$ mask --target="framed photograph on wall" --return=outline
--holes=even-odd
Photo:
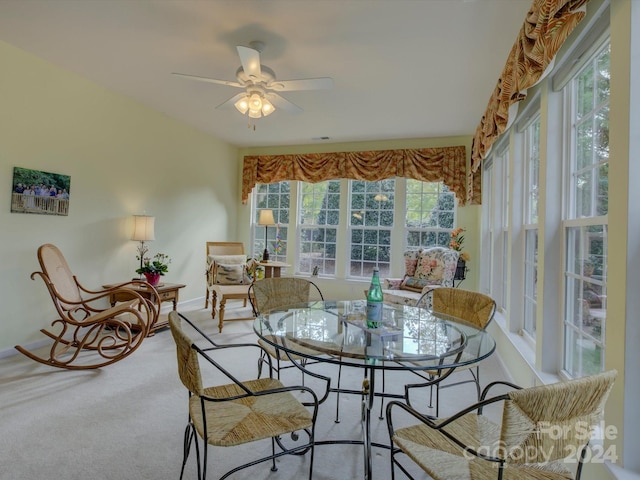
[[[50,215],[62,215],[67,216],[69,211],[70,187],[70,176],[18,167],[14,167],[13,173],[11,213],[26,213]]]

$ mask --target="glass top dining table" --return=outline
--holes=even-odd
[[[375,396],[395,397],[388,394],[375,392],[375,372],[379,370],[388,371],[396,370],[429,372],[430,384],[434,384],[445,378],[457,368],[479,362],[491,355],[495,349],[495,342],[490,334],[463,320],[418,307],[384,303],[382,321],[374,328],[366,327],[366,300],[348,300],[344,301],[316,301],[288,306],[260,314],[254,321],[253,328],[258,337],[277,348],[305,372],[305,362],[300,362],[299,358],[366,369],[362,392],[349,391],[345,393],[360,393],[362,397],[362,440],[358,442],[364,446],[364,479],[370,480],[373,476],[371,446],[389,448],[390,445],[371,443],[371,412]],[[315,444],[351,443],[333,440]],[[339,388],[332,388],[332,392],[345,392]]]
[[[289,306],[259,315],[254,322],[254,330],[259,337],[276,347],[295,355],[317,360],[359,367],[363,366],[388,370],[399,369],[434,370],[454,368],[478,362],[492,354],[495,348],[495,342],[491,335],[475,326],[460,319],[422,308],[404,305],[384,304],[382,323],[376,328],[367,328],[365,318],[366,301],[362,300],[344,301],[317,301]]]

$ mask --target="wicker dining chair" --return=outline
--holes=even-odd
[[[435,312],[441,313],[450,316],[452,320],[460,319],[482,330],[486,328],[494,318],[496,303],[491,297],[477,292],[457,288],[439,287],[425,292],[417,302],[417,307],[428,307]],[[468,371],[472,378],[451,383],[443,383],[439,382],[430,385],[430,401],[429,406],[433,407],[433,389],[435,388],[436,397],[435,402],[436,418],[439,414],[439,399],[440,389],[446,388],[466,383],[475,383],[477,394],[475,401],[479,400],[481,392],[479,364],[471,365],[467,365],[456,368],[454,375],[461,371]],[[442,371],[427,371],[423,373],[413,372],[431,382],[435,378],[443,373]],[[426,386],[420,383],[407,385],[405,389],[408,403],[410,403],[409,392],[412,388],[420,388]],[[466,339],[470,342],[474,339]]]
[[[323,295],[316,284],[303,278],[287,277],[271,277],[254,282],[249,289],[249,297],[255,317],[262,312],[269,312],[290,305],[305,303],[315,300],[324,301]],[[280,378],[280,370],[296,366],[289,363],[283,366],[280,362],[288,362],[292,359],[306,365],[306,358],[298,355],[290,357],[260,338],[259,343],[268,354],[275,359],[275,366],[272,362],[272,367],[276,372],[278,378]],[[309,354],[318,354],[315,350],[308,349]],[[266,360],[263,356],[262,363]]]
[[[184,437],[184,451],[180,477],[182,480],[191,445],[195,443],[199,479],[206,480],[209,445],[220,447],[230,447],[270,438],[272,443],[272,454],[236,467],[217,478],[221,480],[240,470],[269,460],[273,461],[271,471],[277,471],[275,459],[286,454],[302,455],[310,452],[309,465],[309,480],[313,477],[314,435],[318,404],[317,396],[310,388],[302,386],[286,386],[272,377],[240,381],[232,373],[233,365],[224,366],[224,360],[228,358],[229,349],[244,349],[263,350],[258,344],[240,344],[216,345],[205,336],[207,347],[198,347],[182,328],[182,320],[193,326],[195,331],[200,332],[188,319],[174,310],[169,314],[169,324],[176,346],[179,378],[189,391],[189,418]],[[212,367],[229,380],[228,384],[204,387],[201,375],[200,360],[207,366]],[[201,463],[198,437],[202,439],[204,451]],[[291,445],[286,445],[282,437],[291,433]],[[301,441],[297,432],[306,432],[307,441]]]
[[[506,382],[494,382],[486,387],[479,402],[446,419],[440,420],[422,415],[405,403],[393,401],[388,404],[386,412],[388,431],[393,445],[391,449],[391,479],[395,480],[395,468],[400,468],[409,478],[413,478],[400,454],[404,453],[434,480],[466,479],[471,480],[576,480],[580,478],[589,442],[595,426],[600,422],[606,400],[616,378],[616,370],[565,382],[522,389]],[[483,407],[504,401],[501,425],[495,424],[482,415]],[[497,385],[506,385],[514,389],[507,393],[487,398],[488,391]],[[409,425],[412,419],[420,422],[411,426],[395,429],[394,422]],[[569,466],[577,464],[574,472]]]

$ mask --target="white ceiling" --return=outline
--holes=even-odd
[[[0,0],[0,39],[43,58],[107,88],[129,96],[157,110],[237,146],[265,146],[467,135],[473,135],[532,0]],[[233,81],[240,63],[235,46],[257,40],[266,43],[261,62],[274,70],[279,80],[329,76],[335,80],[333,90],[282,92],[283,96],[305,110],[299,115],[278,110],[268,117],[255,121],[256,130],[247,128],[248,118],[235,110],[214,108],[241,91],[232,87],[188,80],[170,74],[178,72]]]

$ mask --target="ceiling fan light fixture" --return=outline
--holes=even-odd
[[[248,116],[251,118],[261,118],[262,115],[261,110],[258,110],[250,109],[248,113]]]
[[[246,113],[249,109],[249,105],[248,96],[243,96],[245,97],[240,98],[234,105],[237,110],[242,114],[246,114]]]
[[[262,115],[266,117],[275,111],[275,109],[271,102],[265,98],[264,100],[263,98],[263,103],[261,111],[262,111]]]
[[[255,93],[252,93],[249,99],[249,107],[250,111],[252,110],[256,110],[258,111],[262,109],[262,100],[259,94]]]

